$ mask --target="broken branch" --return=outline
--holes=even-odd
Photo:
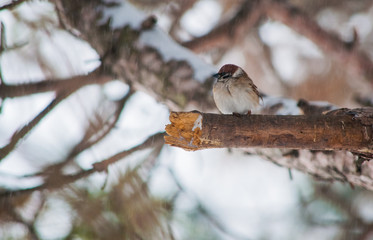
[[[306,149],[315,150],[347,150],[351,152],[372,155],[373,151],[373,108],[366,108],[362,109],[356,109],[357,116],[354,110],[332,111],[332,114],[307,116],[301,115],[295,116],[291,115],[257,115],[239,116],[214,114],[194,112],[172,112],[170,115],[171,124],[166,126],[166,131],[169,136],[165,136],[166,144],[193,151],[210,148],[242,148],[253,147],[276,148]]]

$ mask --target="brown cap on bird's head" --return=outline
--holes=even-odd
[[[245,73],[241,68],[233,64],[227,64],[223,66],[222,66],[217,74],[214,74],[213,77],[219,78],[224,76],[228,74],[229,74],[229,76],[237,77]]]
[[[218,73],[234,73],[238,68],[239,70],[239,67],[233,64],[227,64],[223,66],[222,66],[219,71]]]

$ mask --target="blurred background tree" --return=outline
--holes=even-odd
[[[212,74],[224,63],[233,63],[242,66],[266,96],[264,112],[276,114],[300,114],[304,109],[295,107],[300,98],[309,101],[325,101],[320,105],[348,107],[372,106],[373,57],[373,3],[368,0],[319,1],[229,0],[152,1],[144,0],[118,1],[100,0],[84,1],[62,0],[49,1],[3,0],[0,7],[1,34],[0,51],[0,92],[1,104],[0,127],[0,175],[2,191],[0,195],[0,235],[4,239],[373,239],[373,196],[371,192],[342,182],[352,182],[344,178],[344,153],[310,153],[308,162],[319,160],[316,165],[329,170],[320,175],[314,170],[295,165],[300,153],[296,151],[285,153],[281,151],[217,150],[189,153],[163,145],[163,132],[170,110],[193,110],[217,112],[211,98]],[[371,187],[371,164],[365,162],[359,186]],[[280,162],[280,158],[286,158],[288,163]]]

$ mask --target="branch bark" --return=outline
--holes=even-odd
[[[257,155],[278,165],[297,170],[308,174],[319,180],[337,181],[373,190],[373,161],[369,161],[373,156],[373,108],[366,108],[362,109],[337,109],[324,114],[291,116],[285,115],[255,115],[238,117],[230,115],[221,115],[193,112],[171,113],[170,118],[171,124],[166,126],[165,143],[192,151],[209,148],[237,147],[246,148],[244,152],[251,155]]]
[[[26,83],[22,84],[17,84],[13,85],[2,83],[0,86],[0,98],[11,98],[52,91],[58,92],[61,91],[66,91],[68,88],[74,91],[84,86],[92,84],[103,84],[112,80],[114,78],[101,72],[101,68],[100,68],[86,75],[82,75],[76,76],[66,79],[49,79],[37,82]]]
[[[165,137],[166,143],[175,146],[180,147],[186,150],[197,150],[209,148],[222,148],[226,147],[233,148],[258,147],[273,148],[308,149],[313,150],[346,150],[357,153],[373,156],[373,108],[351,110],[333,111],[325,115],[316,115],[308,116],[300,115],[296,116],[284,115],[252,115],[239,117],[231,115],[222,115],[192,112],[172,112],[170,116],[171,124],[166,126],[166,131],[169,136]]]

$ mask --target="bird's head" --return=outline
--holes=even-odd
[[[238,78],[246,74],[243,69],[233,64],[226,64],[220,68],[219,72],[212,76],[218,79],[218,81],[225,81],[233,78],[234,79]]]

